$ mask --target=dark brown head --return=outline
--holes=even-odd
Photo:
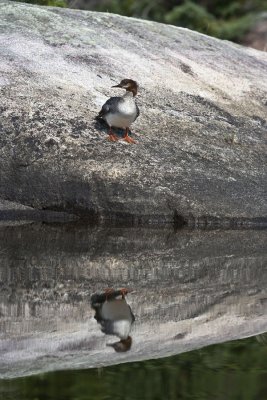
[[[125,352],[130,350],[131,348],[132,343],[132,339],[129,335],[126,339],[122,339],[118,342],[113,343],[111,344],[107,344],[107,346],[113,347],[116,352]]]
[[[133,93],[133,96],[136,96],[138,89],[138,85],[136,81],[129,79],[124,79],[117,85],[111,87],[119,87],[124,89]]]

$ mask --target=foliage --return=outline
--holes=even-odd
[[[239,41],[246,32],[252,25],[256,17],[257,13],[267,11],[267,0],[256,0],[254,1],[244,0],[163,0],[149,1],[151,0],[141,0],[137,1],[131,0],[102,0],[97,7],[98,10],[149,19],[184,27],[224,39]]]
[[[165,16],[165,21],[170,24],[182,26],[190,29],[194,29],[203,32],[208,32],[209,27],[211,23],[214,23],[215,17],[211,14],[203,7],[189,0],[183,4],[175,7],[169,12]]]
[[[267,0],[164,0],[97,0],[24,0],[25,2],[46,5],[63,7],[67,5],[70,7],[74,6],[78,8],[108,12],[135,17],[148,19],[184,27],[223,39],[239,41],[252,25],[258,13],[267,11]]]
[[[67,4],[65,0],[16,0],[21,2],[28,3],[37,4],[43,6],[48,6],[63,7],[67,7]]]
[[[175,7],[165,15],[165,22],[175,25],[186,27],[213,36],[223,39],[239,41],[248,29],[252,26],[254,20],[252,12],[244,15],[241,12],[240,4],[237,2],[233,2],[227,6],[209,11],[209,7],[206,8],[192,1],[188,0],[181,5]]]
[[[228,343],[210,346],[206,348],[168,358],[120,365],[106,368],[76,371],[64,371],[0,382],[0,399],[2,393],[5,400],[112,400],[156,400],[160,399],[179,400],[252,400],[265,399],[267,391],[267,347],[265,341],[266,337],[262,336]]]

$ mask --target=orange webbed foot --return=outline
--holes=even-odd
[[[127,128],[126,127],[125,132],[123,136],[123,139],[127,142],[132,144],[136,144],[136,141],[131,138],[128,134],[129,132],[129,128]]]
[[[129,136],[127,135],[128,136],[124,136],[123,138],[127,143],[136,144],[137,142]]]
[[[110,133],[107,138],[109,141],[114,142],[118,141],[118,138],[115,134],[111,133]]]

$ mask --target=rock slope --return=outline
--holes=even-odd
[[[143,223],[175,222],[179,224],[190,222],[194,224],[221,221],[266,221],[266,128],[267,54],[181,28],[109,14],[43,7],[0,0],[0,89],[1,93],[0,176],[0,198],[37,209],[69,212],[99,221],[106,220],[118,222]],[[140,92],[137,99],[142,114],[131,129],[138,142],[136,146],[122,142],[110,143],[106,140],[106,128],[93,120],[103,102],[110,96],[122,94],[121,90],[109,88],[123,78],[132,78],[140,83]]]

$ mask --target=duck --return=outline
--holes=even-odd
[[[129,135],[129,128],[132,123],[136,120],[140,113],[140,112],[135,100],[138,90],[138,86],[137,82],[131,79],[124,79],[118,84],[111,87],[114,88],[121,88],[126,90],[126,92],[123,96],[119,97],[111,97],[105,102],[96,118],[98,119],[102,119],[106,122],[109,127],[108,138],[110,141],[114,142],[118,141],[118,137],[112,132],[112,127],[117,128],[121,128],[125,130],[123,137],[123,140],[131,144],[136,143]]]
[[[107,289],[103,294],[95,294],[91,296],[91,306],[95,311],[95,315],[94,317],[101,327],[102,332],[108,335],[115,335],[121,340],[114,343],[107,344],[107,346],[113,347],[116,352],[125,352],[131,349],[132,342],[132,338],[130,335],[131,327],[135,319],[135,318],[130,307],[126,301],[125,297],[128,292],[129,291],[124,288],[119,290]]]

